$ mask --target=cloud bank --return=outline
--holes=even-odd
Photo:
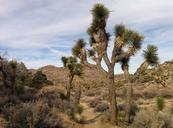
[[[61,56],[67,56],[71,54],[71,48],[75,42],[79,38],[84,38],[88,42],[88,37],[86,33],[87,28],[91,22],[92,17],[91,16],[90,11],[95,3],[104,3],[111,11],[110,17],[108,21],[107,30],[113,34],[113,28],[115,24],[122,23],[131,28],[137,30],[143,34],[144,34],[145,38],[143,45],[144,49],[147,44],[151,43],[157,45],[159,49],[160,62],[173,59],[173,36],[172,38],[173,32],[173,0],[101,0],[89,0],[85,1],[67,0],[59,1],[61,0],[0,0],[0,52],[8,51],[10,58],[17,58],[17,59],[25,62],[28,68],[38,68],[45,65],[50,64],[58,66],[62,66],[60,60]],[[130,67],[130,71],[134,72],[136,69],[142,62],[141,52],[139,52],[137,56],[132,58]],[[116,70],[117,73],[121,72],[119,64]]]

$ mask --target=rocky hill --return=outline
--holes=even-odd
[[[173,59],[172,61],[168,61],[162,64],[159,64],[157,67],[146,70],[143,74],[140,75],[137,82],[139,83],[143,83],[147,84],[152,83],[159,84],[160,81],[163,81],[167,83],[165,84],[172,84],[173,82]],[[103,75],[103,72],[97,69],[95,65],[89,64],[84,66],[83,73],[81,77],[75,77],[74,82],[74,86],[75,84],[79,84],[83,85],[83,87],[87,89],[95,87],[102,87],[107,85],[108,84],[107,79],[108,79],[104,73]],[[49,80],[53,81],[55,85],[60,85],[64,86],[67,84],[68,80],[68,70],[62,67],[58,67],[50,65],[38,69],[41,70],[42,70],[44,74],[46,74]],[[119,75],[115,75],[115,78],[116,82],[125,80],[122,74]],[[32,70],[32,73],[35,73],[36,70]]]

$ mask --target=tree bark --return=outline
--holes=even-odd
[[[80,104],[81,91],[81,86],[79,84],[78,86],[75,93],[75,105],[76,107],[79,103]]]
[[[130,113],[133,100],[132,102],[133,99],[132,98],[133,93],[132,95],[133,91],[132,85],[130,81],[130,77],[128,69],[128,65],[127,65],[123,67],[125,68],[123,69],[126,83],[125,82],[126,87],[125,85],[126,91],[126,105],[125,110],[126,114],[125,119],[128,124],[130,123],[130,115],[131,117]]]
[[[15,94],[15,89],[16,77],[16,69],[13,69],[13,72],[11,78],[12,89],[12,93]]]
[[[116,95],[116,91],[114,79],[114,68],[111,69],[110,68],[108,74],[110,82],[109,88],[110,98],[110,108],[109,108],[111,113],[109,114],[111,114],[110,117],[111,120],[110,120],[112,124],[114,124],[118,125],[117,116],[117,106]]]
[[[72,85],[73,77],[75,76],[70,75],[69,79],[69,83],[67,87],[67,92],[66,96],[68,101],[70,102],[71,92]]]

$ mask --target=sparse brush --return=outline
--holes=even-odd
[[[76,113],[77,113],[81,115],[83,111],[83,106],[79,104],[76,106]]]
[[[163,110],[165,105],[165,101],[163,97],[157,97],[157,108],[160,112],[161,111]]]

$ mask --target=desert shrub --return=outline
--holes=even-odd
[[[102,112],[106,111],[109,107],[107,103],[103,102],[101,103],[96,105],[95,109],[93,110],[96,112]]]
[[[70,108],[70,107],[67,100],[65,99],[67,99],[65,95],[63,90],[58,88],[55,86],[47,86],[49,87],[44,87],[41,89],[39,91],[37,95],[39,96],[37,97],[45,101],[49,106],[50,107],[56,107],[62,112],[66,111],[65,110]]]
[[[22,85],[17,85],[16,87],[15,85],[15,90],[17,95],[24,94],[25,93],[24,86]]]
[[[32,86],[39,89],[40,88],[45,84],[49,85],[53,85],[53,83],[51,81],[47,80],[47,76],[46,75],[41,72],[43,71],[37,71],[34,75],[33,79],[32,80]]]
[[[173,107],[171,107],[170,112],[172,115],[173,113]]]
[[[94,99],[89,102],[89,106],[95,108],[100,102],[101,104],[101,99],[100,98],[96,98]]]
[[[140,77],[140,82],[144,83],[149,82],[154,80],[154,77],[153,77],[149,75],[145,75],[142,77]]]
[[[157,108],[159,111],[163,110],[165,105],[165,101],[163,97],[157,97]]]
[[[147,99],[153,98],[157,96],[157,92],[154,90],[147,90],[143,92],[144,97]]]
[[[6,108],[3,110],[3,114],[4,114],[7,120],[9,125],[8,127],[11,128],[27,128],[31,127],[38,128],[45,128],[58,127],[62,126],[62,122],[60,118],[57,114],[57,112],[51,110],[49,106],[41,101],[37,101],[37,102],[30,103],[26,103],[15,106],[11,106]]]
[[[172,117],[165,112],[166,113],[164,113],[160,111],[159,113],[153,110],[141,110],[143,111],[139,111],[136,116],[132,125],[132,128],[172,128]]]
[[[125,112],[123,111],[118,111],[118,120],[123,121],[125,120]]]
[[[43,127],[48,128],[63,128],[64,126],[62,118],[57,114],[57,109],[55,108],[53,108],[47,115],[44,120],[44,124],[45,126]]]
[[[125,104],[123,103],[119,104],[117,106],[118,111],[124,111],[125,109]]]
[[[37,97],[34,92],[26,91],[28,92],[26,92],[23,94],[21,94],[18,96],[20,100],[24,102],[33,101],[37,100]]]
[[[79,104],[76,106],[76,113],[81,114],[82,114],[83,110],[83,106]]]

